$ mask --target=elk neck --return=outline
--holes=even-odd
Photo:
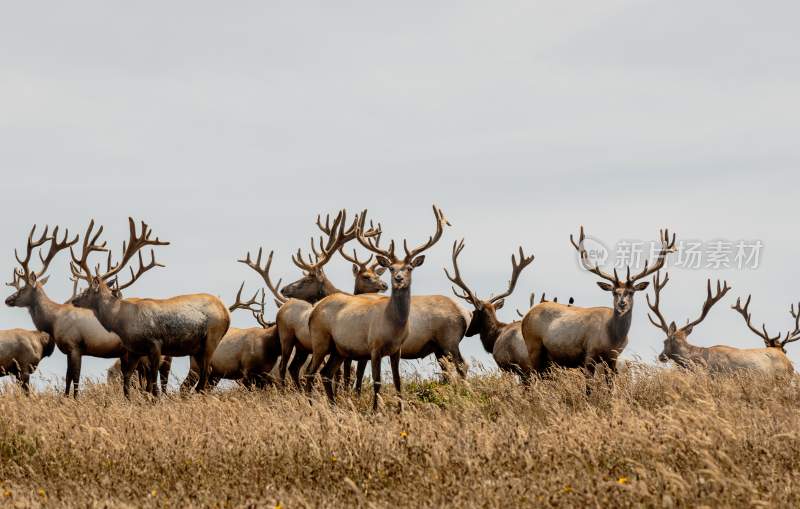
[[[487,353],[492,353],[496,342],[503,330],[508,324],[500,321],[494,312],[484,312],[484,321],[479,336],[482,344]]]
[[[48,357],[52,354],[55,348],[56,344],[55,339],[53,334],[46,333],[40,332],[39,338],[42,348],[42,354],[43,358]]]
[[[393,288],[390,297],[387,309],[387,315],[391,322],[400,327],[405,327],[407,324],[410,312],[411,294],[410,287],[405,287],[407,288],[397,289]]]
[[[67,305],[56,303],[49,298],[41,287],[35,289],[33,302],[28,309],[35,327],[41,332],[45,332],[53,337],[53,326],[57,317]]]
[[[124,303],[122,299],[114,298],[100,298],[96,308],[93,310],[98,320],[107,330],[116,332],[120,316],[122,312]],[[126,304],[132,306],[135,304]]]
[[[330,295],[341,293],[346,293],[339,289],[325,276],[321,285],[318,297],[316,299],[312,304]]]
[[[620,345],[627,341],[627,336],[632,323],[633,309],[633,305],[626,314],[620,316],[614,308],[612,319],[608,322],[608,332],[614,346],[615,345]]]
[[[680,366],[686,368],[693,364],[701,365],[703,366],[707,365],[710,352],[709,348],[692,345],[685,341],[684,340],[681,344],[680,352],[673,352],[669,357]]]

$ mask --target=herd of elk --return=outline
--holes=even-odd
[[[789,307],[795,328],[777,337],[752,325],[748,298],[743,306],[739,298],[732,308],[742,315],[748,328],[763,340],[766,348],[740,349],[727,346],[698,347],[687,342],[692,331],[731,289],[727,282],[707,283],[707,296],[698,318],[681,327],[665,319],[660,308],[662,291],[670,279],[660,275],[668,254],[675,251],[676,236],[661,230],[655,260],[633,275],[629,266],[623,279],[590,262],[584,230],[570,240],[584,269],[605,280],[597,283],[602,290],[612,293],[613,307],[580,307],[546,300],[544,294],[538,304],[531,293],[530,309],[513,322],[503,322],[497,315],[516,288],[521,273],[535,260],[521,249],[511,256],[511,276],[504,292],[481,300],[464,280],[458,263],[465,241],[454,242],[451,255],[452,271],[444,269],[454,294],[472,307],[469,311],[445,295],[411,295],[412,272],[424,263],[425,252],[439,242],[449,221],[434,204],[435,232],[422,245],[412,249],[403,240],[404,255],[395,254],[395,241],[381,247],[381,225],[367,224],[366,209],[348,223],[346,210],[315,222],[322,235],[311,239],[311,252],[296,251],[291,260],[304,273],[300,279],[283,287],[271,281],[272,252],[265,258],[263,249],[238,261],[257,272],[266,286],[248,300],[242,299],[243,282],[230,308],[210,294],[193,294],[161,299],[123,297],[122,292],[159,264],[152,248],[170,244],[153,236],[149,225],[129,219],[129,235],[118,263],[112,262],[112,252],[102,240],[103,227],[90,221],[76,254],[80,236],[59,235],[59,227],[36,236],[36,225],[29,233],[24,257],[15,252],[17,264],[10,284],[16,291],[6,299],[7,306],[27,308],[37,331],[17,329],[0,331],[0,375],[14,375],[27,393],[32,372],[57,347],[67,356],[66,395],[78,396],[82,356],[119,359],[109,370],[109,381],[122,379],[124,394],[129,397],[131,376],[136,371],[141,388],[154,395],[166,391],[172,356],[190,356],[190,371],[180,388],[201,392],[227,378],[257,389],[273,382],[271,373],[277,365],[277,383],[287,385],[286,370],[297,387],[302,387],[300,373],[310,355],[304,387],[310,390],[319,371],[329,401],[336,402],[334,382],[344,365],[344,385],[349,387],[351,362],[357,362],[356,389],[359,393],[367,361],[372,365],[373,409],[377,409],[381,387],[381,359],[388,357],[402,409],[399,360],[435,356],[445,373],[451,361],[460,375],[466,376],[467,366],[460,352],[461,339],[477,335],[500,369],[517,375],[524,383],[552,367],[579,368],[591,377],[600,366],[616,372],[618,357],[627,345],[635,294],[651,285],[643,279],[653,274],[653,296],[647,295],[650,322],[666,334],[659,360],[683,367],[699,366],[713,373],[750,370],[783,377],[794,372],[784,346],[800,339],[800,308]],[[62,304],[49,299],[44,290],[51,262],[64,250],[71,251],[70,274],[75,285],[72,297]],[[324,269],[336,253],[351,264],[355,281],[353,293],[343,292],[328,279]],[[230,327],[230,313],[236,310],[250,311],[259,326],[245,329]],[[266,288],[271,292],[278,307],[274,322],[265,319]],[[355,249],[350,256],[345,244],[355,240],[370,253],[363,262]],[[107,252],[105,271],[89,262],[90,255]],[[391,295],[380,295],[390,288],[380,277],[389,269]],[[120,284],[119,275],[127,266],[131,279]],[[34,252],[42,265],[37,271],[30,267]],[[141,251],[150,246],[150,261],[146,263]],[[79,292],[81,280],[88,286]]]

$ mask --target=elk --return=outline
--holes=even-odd
[[[83,242],[81,255],[77,257],[71,248],[73,276],[88,280],[90,286],[73,300],[74,306],[91,309],[106,329],[115,332],[120,338],[125,348],[137,356],[147,356],[151,366],[160,366],[162,355],[179,356],[193,356],[199,367],[198,392],[206,390],[210,360],[218,344],[227,331],[230,323],[230,316],[227,308],[217,297],[207,294],[195,294],[178,296],[167,299],[126,299],[115,296],[111,289],[116,283],[119,272],[138,254],[139,266],[136,272],[130,266],[131,280],[120,288],[127,288],[152,267],[158,266],[151,248],[151,262],[145,265],[141,253],[143,247],[169,245],[157,238],[151,239],[152,231],[146,223],[141,222],[141,233],[137,234],[136,222],[129,217],[129,240],[123,244],[122,257],[118,263],[104,273],[100,273],[99,267],[93,275],[88,264],[88,257],[94,252],[107,251],[106,242],[97,244],[103,228],[102,225],[93,237],[94,219],[89,224]],[[157,396],[160,392],[156,383],[156,370],[152,369],[148,372],[147,390]],[[130,369],[123,369],[124,394],[129,395]]]
[[[364,236],[364,222],[366,218],[366,210],[361,214],[355,236],[361,245],[377,255],[376,259],[381,266],[388,269],[391,275],[392,290],[390,296],[374,296],[335,294],[324,298],[314,307],[309,319],[309,326],[313,348],[312,361],[307,373],[307,389],[311,389],[315,375],[319,370],[325,357],[329,357],[322,374],[325,389],[330,402],[335,402],[331,380],[331,376],[345,359],[370,360],[372,368],[373,390],[373,410],[377,409],[381,383],[380,362],[383,357],[389,356],[395,388],[401,396],[399,365],[401,346],[408,337],[410,326],[412,271],[423,264],[425,257],[422,253],[436,244],[443,234],[444,226],[449,224],[442,211],[434,205],[433,209],[436,222],[436,231],[426,242],[415,248],[409,249],[407,241],[403,242],[405,257],[396,257],[394,240],[387,249],[380,248],[374,240]]]
[[[653,278],[654,299],[647,298],[648,306],[657,320],[648,314],[650,322],[665,333],[664,348],[658,358],[662,363],[671,360],[681,367],[700,366],[712,373],[722,373],[746,370],[750,370],[772,375],[791,374],[793,370],[791,363],[781,349],[773,347],[750,349],[741,349],[724,345],[717,345],[709,347],[701,347],[689,344],[687,338],[695,326],[702,322],[712,307],[727,294],[731,288],[725,281],[721,284],[717,280],[716,291],[712,293],[711,279],[707,280],[707,295],[698,318],[679,328],[674,321],[668,324],[660,311],[660,294],[670,279],[667,273],[662,282],[658,273]],[[734,309],[745,315],[749,326],[749,314],[746,309],[738,308],[738,300]]]
[[[42,359],[51,355],[55,347],[55,341],[52,335],[45,332],[20,329],[0,330],[0,376],[14,375],[27,395],[30,391],[29,384],[30,376],[37,368]]]
[[[458,265],[458,257],[464,248],[464,239],[453,244],[452,253],[453,274],[444,269],[447,278],[460,289],[452,288],[454,294],[471,305],[474,309],[470,323],[466,333],[467,338],[478,334],[485,350],[492,355],[499,367],[503,370],[517,374],[525,382],[532,370],[529,364],[528,353],[521,330],[521,322],[517,321],[509,323],[503,322],[498,319],[496,312],[503,308],[506,298],[512,294],[522,271],[534,261],[534,255],[526,257],[521,246],[519,249],[519,262],[513,253],[511,257],[512,270],[507,289],[502,293],[487,299],[480,299],[463,280]]]
[[[736,304],[731,307],[742,315],[749,329],[761,338],[764,342],[766,347],[780,349],[785,355],[786,351],[785,346],[789,343],[800,340],[800,303],[798,303],[798,310],[795,311],[794,304],[790,305],[790,313],[795,322],[793,330],[787,332],[782,340],[780,334],[773,337],[767,332],[765,323],[761,325],[763,329],[759,330],[751,324],[751,315],[749,311],[749,307],[751,298],[749,294],[743,308],[741,305],[741,299],[737,298]]]
[[[221,379],[237,380],[246,386],[263,388],[269,381],[269,373],[273,368],[281,352],[281,347],[275,323],[268,322],[264,317],[265,301],[265,294],[262,288],[260,301],[257,292],[250,300],[242,301],[243,282],[237,293],[235,303],[228,307],[230,312],[240,309],[251,312],[260,327],[243,329],[231,327],[219,343],[211,359],[209,385],[214,388]],[[183,383],[182,390],[188,390],[198,379],[198,368],[193,358],[190,362],[190,373]]]
[[[84,355],[103,358],[120,358],[126,366],[134,362],[127,353],[119,337],[114,333],[106,330],[91,311],[75,307],[69,302],[62,304],[51,300],[46,294],[44,288],[49,276],[45,275],[51,262],[60,251],[70,248],[79,240],[78,236],[69,241],[69,231],[65,232],[63,239],[58,240],[58,227],[54,228],[52,235],[48,236],[48,226],[40,237],[34,238],[36,226],[35,224],[28,235],[25,257],[21,258],[14,252],[20,268],[14,270],[12,282],[6,284],[17,291],[6,299],[6,305],[13,307],[27,308],[37,330],[47,334],[54,340],[57,347],[67,358],[67,366],[65,396],[69,396],[71,389],[73,397],[78,398],[82,359]],[[31,258],[34,251],[42,247],[49,242],[49,252],[44,256],[38,251],[41,267],[38,271],[30,267]]]
[[[355,237],[358,215],[349,228],[345,228],[346,222],[346,211],[341,210],[331,224],[329,215],[324,225],[317,216],[317,225],[324,234],[318,239],[319,250],[313,238],[311,244],[316,261],[304,260],[300,249],[292,258],[293,263],[304,272],[304,277],[282,288],[280,279],[277,284],[273,284],[269,275],[273,257],[273,251],[268,255],[265,265],[261,265],[263,250],[261,247],[254,261],[248,251],[245,258],[237,261],[245,264],[259,274],[273,295],[279,308],[276,319],[281,346],[281,354],[278,371],[279,382],[284,384],[287,366],[291,377],[296,385],[300,387],[299,372],[312,350],[308,326],[308,318],[316,302],[328,295],[343,292],[334,286],[326,276],[323,269],[335,252]],[[368,294],[385,290],[385,285],[378,277],[378,281],[357,279],[357,291]],[[380,234],[380,227],[375,228],[371,226],[364,236],[372,237]],[[290,366],[288,365],[293,349],[294,355]]]
[[[619,278],[616,269],[612,275],[601,270],[597,264],[591,265],[584,245],[585,237],[584,230],[581,225],[578,243],[570,235],[570,241],[579,254],[582,265],[588,271],[606,280],[597,283],[601,289],[613,293],[613,308],[603,307],[586,308],[550,302],[541,303],[531,308],[522,320],[522,333],[526,343],[531,366],[540,373],[550,365],[571,368],[581,368],[591,377],[598,366],[604,364],[616,373],[616,359],[627,344],[632,317],[633,299],[636,292],[646,289],[649,282],[636,282],[658,271],[664,265],[667,254],[675,250],[675,236],[670,240],[668,230],[661,230],[660,235],[661,247],[652,266],[646,261],[642,270],[631,277],[629,266],[624,280]]]

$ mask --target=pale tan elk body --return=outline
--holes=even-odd
[[[91,309],[105,328],[118,334],[127,350],[137,356],[148,356],[151,366],[160,366],[162,355],[194,357],[199,366],[199,380],[196,390],[203,391],[206,387],[211,356],[230,325],[230,316],[226,307],[217,297],[207,294],[184,295],[166,299],[143,299],[127,300],[114,295],[109,284],[137,252],[139,256],[139,269],[135,274],[131,267],[132,278],[127,287],[150,268],[158,265],[153,253],[149,265],[144,265],[140,250],[147,245],[167,245],[159,239],[150,240],[151,232],[146,224],[142,223],[142,234],[137,236],[135,222],[129,217],[130,236],[128,243],[123,246],[123,255],[119,263],[112,269],[103,274],[92,275],[88,263],[88,257],[92,252],[105,250],[105,243],[97,245],[97,240],[102,232],[102,226],[92,238],[93,220],[89,225],[83,243],[83,251],[80,258],[73,256],[73,275],[89,280],[89,287],[73,300],[75,306]],[[157,395],[159,391],[156,381],[157,370],[149,370],[147,391]],[[130,370],[123,369],[124,391],[128,395],[130,380]]]
[[[263,387],[270,382],[269,374],[275,365],[281,353],[281,348],[276,325],[267,321],[264,317],[265,300],[263,289],[260,303],[257,298],[258,293],[250,300],[243,302],[240,297],[244,286],[244,282],[237,293],[235,303],[228,308],[230,312],[239,309],[250,311],[260,326],[246,329],[231,327],[219,343],[211,360],[209,385],[214,388],[221,379],[234,380],[248,387]],[[183,383],[182,389],[189,389],[198,379],[198,367],[193,359],[190,362],[190,374]]]
[[[452,255],[453,272],[452,276],[445,268],[445,273],[450,281],[461,289],[461,294],[453,287],[454,294],[469,303],[474,307],[472,319],[466,332],[467,338],[478,334],[485,350],[491,354],[501,369],[518,374],[523,381],[527,379],[532,370],[521,328],[521,322],[517,321],[510,323],[503,322],[498,319],[496,312],[504,306],[505,299],[512,294],[522,271],[533,262],[534,256],[526,257],[521,247],[519,249],[519,261],[512,255],[512,273],[506,290],[502,293],[485,300],[478,297],[463,280],[458,265],[458,257],[464,247],[463,241],[454,243]]]
[[[668,231],[661,232],[661,248],[652,267],[646,262],[642,271],[631,277],[629,267],[625,280],[620,280],[615,270],[613,276],[604,272],[596,265],[591,267],[584,245],[585,235],[581,226],[579,242],[575,243],[571,235],[572,244],[579,253],[583,265],[587,270],[610,282],[598,282],[600,288],[613,294],[614,308],[596,307],[587,308],[565,305],[553,302],[539,303],[529,310],[522,322],[522,333],[525,340],[532,369],[540,372],[553,365],[570,368],[582,368],[591,376],[598,365],[607,365],[612,371],[616,371],[617,358],[626,346],[632,317],[633,299],[635,292],[644,290],[650,283],[637,281],[659,270],[664,263],[666,255],[674,250],[675,238],[670,241]]]
[[[689,344],[687,339],[695,326],[701,323],[715,303],[721,300],[730,289],[727,283],[721,285],[717,282],[716,293],[712,295],[711,280],[707,284],[707,296],[699,318],[679,328],[674,321],[668,325],[660,310],[660,293],[669,280],[669,275],[665,274],[664,280],[660,280],[660,273],[654,276],[654,298],[652,302],[648,296],[648,305],[657,319],[648,314],[651,323],[666,334],[663,351],[658,357],[661,362],[672,361],[684,368],[692,366],[704,368],[713,373],[722,373],[740,371],[756,371],[767,375],[784,376],[793,373],[792,364],[780,347],[741,349],[724,345],[717,345],[709,347],[702,347]],[[740,309],[738,300],[735,309],[744,315],[750,327],[750,316],[746,308]],[[759,331],[751,327],[759,335]]]
[[[336,294],[324,298],[314,307],[309,322],[313,348],[312,362],[307,374],[309,389],[326,356],[330,356],[321,376],[329,399],[334,400],[331,377],[344,359],[369,360],[372,364],[372,371],[374,395],[372,408],[376,409],[381,384],[380,365],[381,358],[389,356],[395,388],[400,394],[400,379],[399,370],[400,350],[410,331],[411,297],[411,277],[413,269],[424,263],[424,255],[420,254],[434,245],[441,237],[446,220],[441,210],[434,206],[437,233],[421,246],[410,251],[404,242],[405,256],[399,259],[394,253],[394,240],[387,251],[362,235],[366,211],[360,217],[357,238],[364,247],[377,254],[377,262],[391,272],[392,291],[390,297]]]
[[[127,363],[131,362],[118,335],[105,329],[91,310],[78,308],[69,303],[59,303],[50,299],[45,292],[44,287],[48,279],[45,273],[58,252],[74,245],[78,240],[77,236],[72,240],[68,240],[68,231],[62,240],[58,241],[58,226],[54,229],[52,237],[47,235],[47,227],[39,239],[34,240],[35,225],[28,236],[25,259],[16,258],[20,266],[20,271],[15,270],[12,282],[7,284],[18,290],[6,299],[7,306],[27,308],[36,329],[52,337],[59,350],[67,356],[67,365],[65,395],[78,396],[82,359],[85,355],[102,358],[121,358]],[[49,242],[50,246],[47,256],[38,255],[43,265],[40,270],[34,271],[29,266],[33,251]]]
[[[264,267],[261,266],[262,249],[260,249],[254,262],[248,252],[245,260],[238,260],[253,269],[261,276],[279,304],[276,320],[281,349],[278,375],[280,383],[284,383],[287,367],[294,382],[299,387],[299,372],[313,349],[308,325],[311,312],[315,304],[324,297],[338,293],[345,293],[333,285],[323,270],[335,252],[355,237],[356,222],[346,229],[346,211],[340,211],[331,227],[329,215],[324,225],[318,216],[317,225],[328,239],[319,238],[320,247],[318,252],[312,240],[312,248],[316,258],[314,262],[304,260],[299,250],[293,257],[293,261],[304,273],[304,277],[280,289],[280,280],[276,285],[272,283],[269,274],[273,255],[271,251]],[[359,293],[368,294],[385,291],[387,285],[378,277],[356,278],[356,288]],[[379,235],[379,228],[371,228],[366,233],[367,237]],[[290,356],[293,360],[289,366]]]
[[[30,376],[37,368],[42,359],[51,355],[55,347],[55,342],[51,335],[44,332],[20,329],[0,330],[0,376],[14,375],[24,390],[28,394]]]

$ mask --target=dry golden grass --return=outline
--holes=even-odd
[[[318,394],[311,406],[305,396],[273,390],[254,392],[235,390],[185,398],[171,396],[152,404],[141,397],[126,403],[117,388],[90,385],[78,402],[47,392],[27,398],[13,388],[0,395],[0,505],[71,507],[247,507],[357,506],[394,507],[458,506],[475,507],[544,506],[800,506],[798,466],[800,462],[800,391],[796,384],[778,383],[748,375],[713,379],[701,374],[638,367],[619,377],[613,388],[600,387],[586,397],[580,374],[566,372],[524,389],[511,377],[488,374],[450,385],[416,379],[406,383],[406,411],[398,416],[393,391],[385,389],[384,410],[375,416],[369,412],[369,398],[344,397],[334,410]]]

